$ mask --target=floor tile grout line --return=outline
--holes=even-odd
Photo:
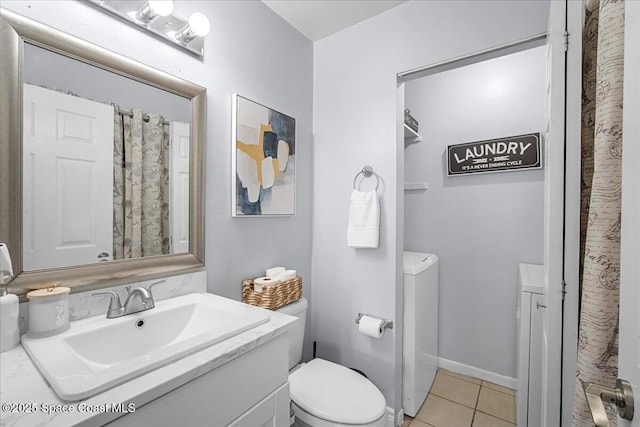
[[[497,392],[508,395],[514,397],[516,395],[511,393],[502,391],[488,386],[484,386],[482,383],[481,388],[483,387],[491,390]],[[508,390],[512,390],[515,393],[515,390],[510,389]]]
[[[449,376],[447,377],[458,379],[472,384],[479,385],[481,385],[483,380],[477,379],[477,380],[481,382],[480,384],[476,382],[463,378],[464,377],[472,378],[465,375],[452,372],[450,372],[444,371],[440,369],[436,372]],[[455,374],[453,375],[450,374]]]
[[[416,420],[425,425],[429,427],[435,427],[434,425],[427,423],[427,422],[417,418],[411,418],[411,420],[409,424],[409,427],[413,422],[413,420]]]
[[[429,392],[428,394],[439,397],[440,398],[456,404],[464,407],[469,409],[473,409],[475,411],[477,406],[477,402],[479,399],[479,392],[477,397],[476,395],[476,401],[475,406],[471,407],[462,403],[454,401],[449,398],[439,395],[433,392]]]
[[[500,417],[481,411],[477,410],[478,411],[474,411],[474,417],[473,419],[474,421],[477,413],[482,413],[482,414],[505,422],[512,426],[516,427],[518,426],[514,423],[510,421]],[[472,425],[471,427],[473,426],[473,422],[472,421]]]
[[[497,415],[486,412],[482,410],[478,409],[479,395],[478,397],[478,401],[476,402],[476,406],[475,411],[482,412],[483,414],[491,416],[510,423],[513,424],[510,420],[507,419]],[[511,393],[507,393],[497,390],[493,389],[489,387],[484,387],[492,391],[506,395],[513,398],[515,402],[515,396],[510,394]],[[483,385],[480,390],[481,391],[484,386]]]
[[[509,420],[506,419],[493,414],[490,414],[486,412],[479,410],[475,409],[477,410],[474,410],[472,418],[470,427],[472,427],[476,417],[477,413],[479,412],[490,417],[498,419],[502,421],[504,421],[512,425],[516,426],[516,424],[515,424]],[[410,417],[410,421],[408,425],[409,427],[413,421],[414,420],[416,420],[424,424],[429,427],[434,427],[433,425],[426,422],[418,418],[412,417]],[[448,400],[450,399],[442,398],[449,401],[453,403],[458,403]],[[459,404],[462,406],[467,406]]]
[[[454,401],[449,398],[439,395],[432,391],[430,386],[428,394],[439,398],[468,409],[472,409],[473,411],[470,427],[472,427],[478,411],[484,415],[495,418],[510,424],[511,425],[516,426],[517,425],[505,418],[478,409],[479,400],[480,394],[483,388],[489,389],[495,392],[497,392],[515,399],[515,390],[497,384],[475,378],[481,383],[465,379],[463,374],[457,374],[453,372],[448,373],[441,369],[438,369],[436,375],[440,373],[450,378],[462,380],[470,384],[478,385],[478,392],[476,396],[475,405],[471,407],[459,402]],[[496,385],[512,391],[511,393],[496,389],[485,385],[485,383],[494,384]],[[432,426],[419,418],[411,417],[410,425],[414,419],[430,427]]]
[[[494,391],[509,395],[514,395],[512,393],[506,392],[484,385],[486,383],[495,384],[496,386],[503,387],[515,393],[515,390],[509,388],[498,384],[476,378],[473,379],[480,381],[480,384],[465,378],[473,378],[463,374],[456,373],[452,371],[446,371],[440,368],[439,367],[437,373],[441,373],[448,376],[448,377],[458,379],[475,385],[479,385],[481,387],[485,387],[490,389]]]
[[[507,422],[511,424],[515,424],[510,420],[509,420],[497,415],[488,413],[484,411],[480,410],[476,410],[476,411],[492,417],[497,418],[503,421]]]

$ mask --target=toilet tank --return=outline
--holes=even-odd
[[[287,331],[288,333],[290,345],[289,352],[289,370],[291,369],[301,361],[307,311],[308,303],[304,297],[301,297],[298,301],[287,305],[275,311],[279,313],[285,314],[297,317],[297,321],[290,324]]]

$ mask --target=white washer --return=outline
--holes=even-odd
[[[403,369],[403,405],[404,413],[413,417],[421,407],[427,395],[438,369],[438,314],[439,260],[436,254],[412,252],[405,251],[403,255],[404,279]]]

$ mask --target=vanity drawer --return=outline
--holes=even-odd
[[[194,425],[218,427],[227,425],[242,415],[255,406],[279,388],[287,384],[288,374],[288,337],[284,334],[227,363],[156,399],[136,409],[136,411],[113,421],[109,426],[153,425],[158,426]]]
[[[289,408],[289,384],[287,383],[248,411],[237,420],[230,424],[228,427],[288,427],[290,419]]]

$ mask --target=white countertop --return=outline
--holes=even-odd
[[[77,402],[65,402],[58,397],[42,376],[21,345],[0,355],[0,426],[71,426],[78,425],[95,426],[107,423],[123,415],[123,411],[109,412],[110,405],[124,404],[120,409],[137,408],[178,387],[273,339],[286,331],[285,326],[296,320],[292,317],[270,311],[270,320],[264,324],[141,376],[87,399]]]

